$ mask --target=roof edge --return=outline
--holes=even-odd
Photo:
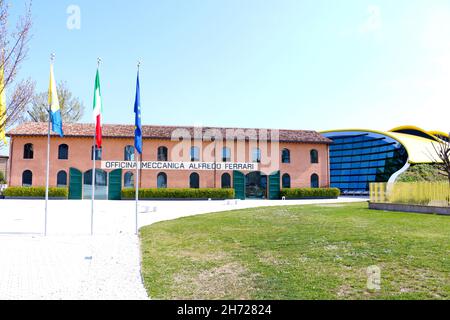
[[[418,162],[411,158],[412,153],[409,147],[402,141],[401,141],[399,137],[396,137],[396,135],[404,135],[409,137],[410,138],[428,140],[432,144],[439,143],[439,141],[425,138],[413,135],[409,135],[404,133],[394,132],[388,132],[376,130],[368,129],[358,129],[352,128],[354,129],[343,129],[333,130],[321,131],[322,134],[324,134],[336,132],[336,133],[343,132],[367,132],[379,134],[389,137],[393,139],[402,145],[406,150],[408,154],[408,162],[412,164],[430,163],[428,162]]]

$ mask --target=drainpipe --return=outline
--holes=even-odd
[[[217,142],[215,138],[214,139],[214,188],[217,189]]]
[[[142,165],[139,169],[139,174],[140,178],[138,182],[139,186],[140,189],[142,189],[143,173]],[[143,162],[144,160],[144,143],[142,143],[142,154],[140,156],[140,162]],[[167,155],[168,157],[168,154]]]
[[[9,174],[9,178],[7,182],[8,186],[11,186],[12,172],[13,154],[13,142],[14,144],[13,138],[14,137],[10,136],[10,146],[9,155],[9,159],[7,162],[7,177]],[[9,164],[9,171],[8,168],[8,162]]]
[[[330,145],[327,145],[327,182],[329,189],[331,186],[331,179],[330,162]]]

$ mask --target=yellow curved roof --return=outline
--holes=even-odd
[[[389,132],[395,132],[402,133],[398,131],[408,130],[415,131],[416,131],[421,133],[426,136],[427,136],[432,140],[438,141],[437,140],[437,138],[431,133],[424,130],[423,129],[416,126],[408,125],[404,125],[406,126],[400,126],[390,130]]]
[[[435,130],[433,131],[429,131],[429,133],[435,136],[440,137],[440,136],[445,137],[448,139],[450,139],[450,135],[447,133],[441,131],[437,131]]]
[[[408,153],[409,157],[409,162],[413,164],[424,163],[428,163],[441,162],[438,156],[434,147],[439,148],[439,143],[433,140],[411,135],[401,133],[397,133],[391,132],[390,134],[405,147]]]
[[[410,164],[430,163],[441,162],[438,157],[434,148],[433,149],[433,144],[436,148],[440,146],[437,141],[413,135],[406,134],[402,133],[392,132],[386,132],[368,129],[343,129],[339,130],[332,130],[324,131],[321,133],[342,132],[347,132],[351,131],[358,132],[370,132],[379,134],[387,136],[392,138],[402,144],[408,152],[409,160]]]

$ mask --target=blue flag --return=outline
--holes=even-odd
[[[137,78],[136,91],[136,95],[134,108],[135,116],[135,147],[139,154],[142,154],[142,129],[141,112],[140,93],[139,72],[138,70]]]

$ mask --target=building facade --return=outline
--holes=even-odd
[[[339,188],[343,194],[354,195],[367,195],[369,191],[369,185],[373,182],[393,182],[412,165],[417,164],[438,162],[439,158],[436,154],[435,148],[440,141],[448,141],[449,136],[439,131],[428,132],[415,126],[402,126],[386,132],[364,129],[350,129],[329,131],[322,133],[333,141],[330,150],[330,169],[331,187]]]
[[[238,198],[276,198],[281,188],[328,187],[330,183],[329,174],[329,146],[332,141],[314,131],[287,130],[266,130],[252,129],[143,126],[143,152],[141,161],[151,161],[160,164],[166,162],[225,163],[258,163],[258,171],[232,170],[170,170],[160,169],[140,170],[140,188],[235,188]],[[68,186],[71,199],[89,199],[92,193],[93,143],[94,126],[89,124],[65,124],[65,138],[52,135],[51,139],[50,166],[50,186]],[[103,144],[101,150],[96,150],[96,199],[118,199],[122,188],[134,187],[135,169],[121,169],[109,170],[101,167],[103,161],[130,162],[135,161],[134,146],[134,127],[123,125],[104,125],[103,130]],[[11,137],[9,181],[10,186],[46,186],[47,123],[26,123],[7,133]]]

